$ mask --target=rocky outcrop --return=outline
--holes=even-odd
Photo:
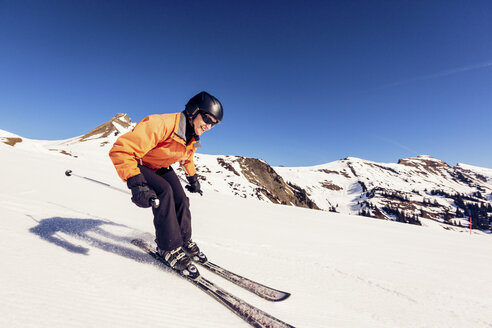
[[[14,146],[18,143],[20,143],[24,140],[22,138],[12,137],[6,137],[4,138],[0,138],[1,141],[6,144],[10,146]]]
[[[132,124],[131,120],[127,114],[122,114],[120,113],[108,121],[100,125],[86,134],[79,138],[81,142],[89,140],[98,139],[103,139],[113,135],[113,136],[117,136],[122,130],[126,130],[130,128]]]
[[[319,209],[317,205],[311,200],[309,198],[305,190],[292,184],[287,184],[283,179],[272,167],[262,160],[251,158],[239,157],[238,162],[241,168],[241,172],[249,182],[258,186],[257,192],[261,193],[274,203]]]

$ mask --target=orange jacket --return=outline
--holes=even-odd
[[[133,130],[119,137],[116,141],[109,153],[109,155],[120,177],[124,181],[133,176],[140,174],[140,170],[137,165],[140,163],[154,170],[164,167],[168,167],[172,164],[179,161],[183,163],[188,175],[192,176],[196,174],[196,170],[193,160],[193,154],[200,145],[194,138],[187,146],[185,134],[186,126],[186,116],[182,113],[172,113],[174,114],[151,115],[145,118],[135,126]]]

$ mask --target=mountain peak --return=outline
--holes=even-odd
[[[433,171],[444,168],[447,169],[451,168],[447,163],[441,160],[432,157],[428,155],[421,155],[415,158],[409,158],[399,159],[398,164],[409,166],[413,166],[413,167],[426,169],[428,171]]]
[[[126,114],[119,113],[108,121],[100,125],[86,134],[81,137],[79,141],[85,141],[95,139],[105,138],[111,135],[117,135],[122,132],[127,131],[131,127],[132,123],[130,117]]]
[[[352,162],[368,162],[368,161],[361,158],[355,157],[354,157],[348,156],[350,157],[346,157],[339,161]]]

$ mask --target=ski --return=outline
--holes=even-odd
[[[276,302],[285,300],[291,295],[290,293],[278,290],[249,279],[232,272],[214,263],[207,260],[206,256],[202,253],[197,256],[193,257],[192,260],[212,272],[257,295],[267,300]],[[145,240],[151,241],[153,236],[147,236],[147,233],[140,242],[147,243]]]
[[[203,263],[199,261],[194,262],[204,267],[210,271],[216,274],[257,295],[267,300],[272,301],[282,301],[288,298],[291,294],[286,292],[277,290],[246,278],[234,273],[215,264],[209,261]]]
[[[193,277],[188,276],[177,271],[173,271],[179,275],[192,283],[215,299],[252,326],[259,328],[294,328],[293,326],[280,320],[261,310],[249,304],[206,279],[200,275]],[[135,239],[130,242],[147,253],[162,264],[169,268],[169,266],[151,247],[148,243],[140,239]]]

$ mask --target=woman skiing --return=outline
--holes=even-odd
[[[171,164],[180,162],[186,173],[189,184],[185,186],[189,192],[202,194],[192,155],[200,145],[200,136],[223,120],[223,108],[218,99],[206,92],[201,92],[190,99],[182,112],[170,114],[150,115],[137,124],[133,130],[119,137],[110,151],[109,154],[118,174],[132,192],[132,200],[138,207],[150,207],[157,198],[159,206],[153,206],[154,222],[156,236],[157,252],[174,270],[183,271],[192,266],[190,257],[198,257],[198,260],[207,260],[196,244],[192,241],[191,216],[188,199]]]

